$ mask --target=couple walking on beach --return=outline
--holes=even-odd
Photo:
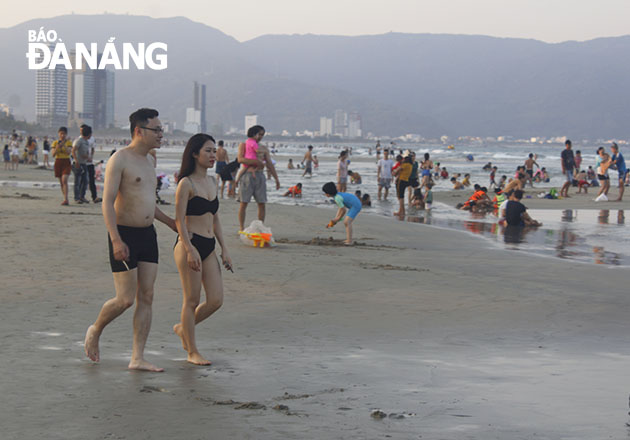
[[[217,241],[222,249],[221,260],[226,269],[232,270],[232,263],[225,245],[218,215],[219,204],[215,178],[207,176],[207,170],[213,166],[216,158],[215,140],[210,136],[202,133],[191,136],[184,150],[176,195],[175,220],[157,208],[155,195],[156,177],[153,157],[148,153],[161,145],[163,130],[156,110],[143,108],[130,115],[131,144],[111,157],[106,170],[102,210],[109,237],[110,264],[113,273],[116,295],[103,305],[95,322],[88,328],[85,339],[85,353],[94,362],[100,361],[99,339],[105,327],[136,302],[133,320],[133,345],[129,369],[159,372],[164,370],[144,360],[144,349],[151,326],[153,296],[158,267],[158,248],[156,232],[153,223],[155,218],[179,233],[173,252],[183,286],[183,303],[180,322],[172,328],[181,339],[183,347],[188,353],[188,362],[200,365],[211,364],[197,351],[194,327],[221,307],[223,298],[223,285],[220,266],[216,256],[215,246]],[[201,286],[206,292],[206,300],[200,304]]]

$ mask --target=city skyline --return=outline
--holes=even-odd
[[[119,0],[112,0],[105,5],[88,5],[83,2],[69,1],[62,4],[35,0],[26,5],[12,8],[0,17],[0,27],[7,28],[35,18],[47,18],[67,14],[96,15],[106,13],[150,16],[156,18],[183,16],[216,28],[240,41],[245,41],[267,34],[299,34],[356,35],[379,34],[391,32],[484,35],[499,37],[535,39],[552,43],[575,40],[584,41],[596,38],[628,35],[626,17],[630,16],[630,2],[623,0],[603,0],[594,9],[591,1],[556,0],[552,2],[517,0],[506,2],[498,0],[453,0],[433,1],[393,0],[386,2],[361,3],[354,1],[338,1],[328,0],[292,2],[288,0],[269,0],[263,3],[247,0],[234,4],[212,1],[202,7],[189,0],[183,0],[177,3],[158,1],[143,5],[130,4]],[[262,11],[255,14],[243,14],[249,10]]]

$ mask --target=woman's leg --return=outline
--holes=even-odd
[[[173,327],[174,332],[182,339],[182,344],[184,348],[188,353],[188,362],[199,365],[209,365],[209,361],[205,360],[199,353],[196,346],[195,337],[195,310],[199,304],[203,267],[201,273],[193,271],[188,265],[187,258],[187,253],[182,243],[178,242],[174,250],[174,257],[180,276],[183,292],[183,303],[181,313],[181,322],[177,324]]]

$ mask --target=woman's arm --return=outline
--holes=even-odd
[[[190,240],[185,219],[187,206],[192,187],[188,178],[184,178],[179,181],[176,192],[176,204],[175,208],[176,212],[176,216],[175,221],[177,229],[179,233],[179,239],[183,245],[187,253],[187,261],[190,268],[198,273],[201,269],[201,259],[197,250],[192,244]]]

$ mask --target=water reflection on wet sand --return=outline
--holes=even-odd
[[[509,226],[505,227],[498,225],[496,215],[492,213],[473,213],[449,210],[411,211],[405,220],[409,222],[425,224],[444,228],[467,231],[498,243],[503,243],[508,248],[561,258],[591,263],[615,266],[630,266],[630,256],[626,252],[619,237],[620,227],[625,227],[625,214],[623,210],[527,210],[532,217],[543,222],[543,227],[525,227]]]

